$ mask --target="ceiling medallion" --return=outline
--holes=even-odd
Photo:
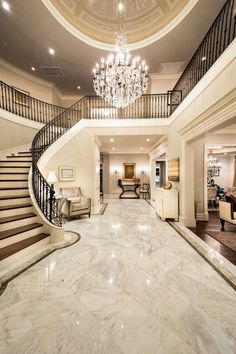
[[[123,108],[132,103],[142,95],[145,93],[148,87],[148,67],[144,61],[141,62],[139,57],[136,57],[132,60],[128,50],[127,41],[127,36],[123,28],[123,19],[122,15],[123,9],[123,5],[121,2],[118,6],[119,16],[118,30],[115,36],[116,37],[115,44],[115,54],[109,55],[106,61],[102,57],[100,66],[98,62],[93,70],[93,82],[95,93],[116,108]]]

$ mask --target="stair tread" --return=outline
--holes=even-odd
[[[10,158],[17,158],[28,157],[26,158],[33,156],[31,155],[27,156],[29,155],[25,155],[21,154],[23,155],[8,155],[5,157]]]
[[[16,199],[27,198],[28,198],[31,196],[27,194],[28,195],[22,195],[8,196],[0,196],[0,200]]]
[[[17,209],[22,208],[32,207],[32,204],[28,203],[24,203],[26,204],[9,205],[5,206],[0,206],[0,211],[7,210]]]
[[[28,187],[2,187],[4,188],[0,188],[0,190],[17,190],[28,189]]]
[[[31,154],[31,152],[29,151],[22,151],[18,152],[18,154]]]
[[[50,236],[50,234],[42,233],[39,234],[34,236],[33,236],[21,241],[15,243],[8,246],[4,247],[0,249],[0,261],[22,250]]]
[[[18,234],[28,231],[33,230],[33,229],[41,227],[44,224],[37,223],[33,223],[28,225],[22,226],[8,230],[2,231],[0,233],[0,240],[6,238],[17,235]]]
[[[23,162],[32,162],[29,160],[0,160],[0,163],[4,163],[2,162],[7,163],[18,162],[16,163]]]
[[[25,213],[27,214],[23,214],[11,216],[0,218],[0,224],[11,222],[15,221],[22,220],[33,217],[37,216],[37,214],[33,213]]]
[[[0,182],[26,182],[29,180],[27,179],[0,179]]]
[[[7,174],[16,175],[24,175],[22,174],[28,175],[28,172],[0,172],[0,175],[9,175]]]
[[[31,166],[8,166],[10,165],[6,166],[1,166],[0,164],[0,168],[29,168],[29,170]],[[12,161],[5,161],[8,162],[14,162]]]

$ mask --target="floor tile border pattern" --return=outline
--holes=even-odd
[[[236,267],[233,265],[224,257],[217,252],[202,240],[196,236],[193,232],[178,222],[168,221],[168,222],[178,233],[205,261],[235,290],[236,290]]]
[[[70,234],[74,235],[73,236],[72,240],[66,242],[61,246],[54,246],[52,245],[48,247],[35,257],[30,259],[24,263],[23,263],[5,275],[0,279],[0,296],[1,296],[7,287],[8,283],[17,277],[48,256],[58,250],[60,250],[71,246],[75,244],[80,241],[81,237],[80,234],[74,231],[65,230],[65,233]]]

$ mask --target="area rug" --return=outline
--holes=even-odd
[[[229,248],[233,251],[236,252],[236,232],[228,232],[210,231],[206,231],[209,235],[224,245]]]

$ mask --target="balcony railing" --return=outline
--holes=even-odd
[[[1,81],[0,82],[0,108],[1,108],[10,112],[31,120],[42,123],[47,123],[57,116],[62,113],[66,109],[63,107],[57,106],[37,99],[30,96],[28,94],[14,88]]]
[[[182,98],[184,99],[195,86],[201,79],[209,69],[216,61],[224,51],[234,39],[236,35],[236,0],[228,0],[220,12],[216,19],[212,25],[195,53],[181,76],[173,89],[182,92]]]
[[[99,97],[90,95],[86,96],[83,104],[79,104],[79,109],[76,104],[75,103],[73,110],[71,108],[71,115],[78,115],[84,119],[116,119],[161,118],[168,118],[174,109],[181,101],[181,96],[180,92],[167,91],[169,93],[161,94],[151,94],[143,95],[133,103],[123,109],[118,109],[107,103]],[[53,105],[34,98],[21,91],[14,88],[1,81],[0,82],[0,107],[8,111],[28,119],[46,124],[66,110],[62,107]],[[78,108],[80,112],[75,112]]]

